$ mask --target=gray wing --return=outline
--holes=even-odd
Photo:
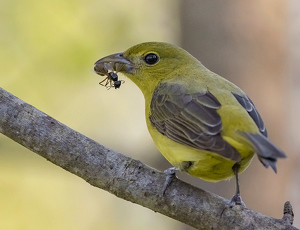
[[[270,165],[274,172],[277,172],[276,166],[277,158],[284,158],[286,157],[283,151],[278,148],[272,143],[267,139],[267,131],[265,126],[261,117],[250,98],[236,94],[233,93],[233,94],[237,100],[244,108],[245,109],[256,124],[261,134],[254,134],[242,132],[240,132],[243,136],[247,138],[252,143],[257,154],[259,159],[263,165],[264,165],[267,169]]]
[[[244,108],[247,111],[250,116],[254,121],[262,134],[266,137],[267,137],[267,131],[263,121],[260,115],[256,109],[251,99],[246,96],[242,96],[234,93],[232,93],[237,100]]]
[[[149,118],[152,124],[160,133],[177,142],[197,149],[210,151],[232,160],[239,161],[241,157],[237,150],[224,140],[220,134],[222,127],[221,117],[216,111],[222,106],[217,99],[208,91],[191,94],[187,93],[184,86],[177,84],[161,83],[155,90],[152,99],[150,107],[151,112]]]

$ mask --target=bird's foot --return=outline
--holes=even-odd
[[[221,217],[222,216],[225,210],[233,207],[237,205],[239,205],[243,207],[246,207],[245,203],[243,202],[241,197],[240,194],[235,194],[230,201],[226,204],[221,213]]]
[[[167,188],[170,184],[172,181],[175,176],[176,178],[176,172],[178,169],[174,167],[170,168],[169,168],[164,171],[165,175],[166,173],[166,178],[163,188],[161,195],[162,196],[164,196],[165,192]]]
[[[232,198],[226,205],[228,208],[231,208],[236,205],[240,205],[245,207],[245,203],[243,202],[241,197],[240,194],[235,194]]]

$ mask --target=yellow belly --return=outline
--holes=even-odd
[[[191,175],[195,176],[207,181],[216,182],[221,180],[228,179],[234,176],[232,169],[232,167],[236,162],[223,157],[215,153],[203,150],[199,150],[191,147],[180,144],[172,140],[161,134],[154,128],[150,125],[148,128],[151,135],[157,147],[161,153],[171,164],[179,169],[179,170],[184,171]],[[247,146],[240,143],[236,142],[236,149],[241,153],[242,159],[240,163],[241,165],[239,172],[243,172],[249,165],[254,154],[253,150]],[[184,168],[186,162],[192,162],[191,166],[187,169]],[[233,141],[228,138],[224,138],[230,143]]]

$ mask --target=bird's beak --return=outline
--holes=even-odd
[[[119,72],[123,72],[132,73],[134,68],[133,64],[127,59],[123,56],[123,53],[117,53],[102,58],[95,62],[94,67],[95,72],[100,75],[105,75],[109,72],[112,71]]]

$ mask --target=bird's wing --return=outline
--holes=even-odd
[[[185,86],[179,84],[161,83],[154,91],[150,107],[151,113],[149,117],[152,125],[162,134],[174,141],[197,149],[210,151],[232,160],[239,161],[241,157],[237,150],[230,145],[227,141],[223,139],[220,133],[222,129],[222,123],[221,118],[217,111],[221,106],[218,100],[208,91],[190,94],[186,90]]]
[[[256,109],[251,99],[246,96],[243,96],[233,93],[234,96],[237,100],[244,108],[248,113],[252,119],[253,119],[257,126],[260,132],[266,137],[267,137],[267,131],[262,119],[260,115]]]
[[[263,165],[264,165],[267,169],[270,165],[274,172],[277,172],[276,165],[277,158],[284,158],[286,157],[283,151],[278,148],[271,142],[267,139],[267,131],[262,119],[260,115],[256,109],[251,99],[246,96],[244,96],[238,95],[233,93],[233,94],[237,100],[244,108],[245,109],[256,124],[261,134],[253,134],[244,132],[240,132],[240,134],[247,138],[253,145],[254,148],[257,154],[259,159]]]

